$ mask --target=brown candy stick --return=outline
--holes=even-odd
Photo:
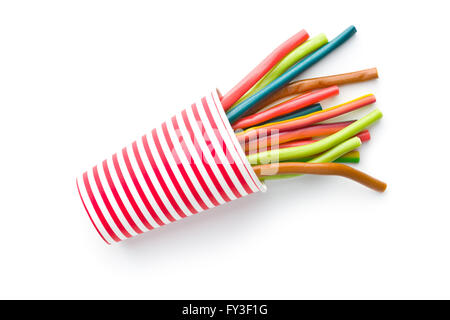
[[[277,163],[265,165],[261,165],[253,166],[253,169],[259,177],[265,177],[264,172],[270,172],[269,176],[277,174],[304,174],[327,175],[333,175],[345,177],[364,185],[367,187],[379,192],[385,192],[387,185],[385,183],[347,165],[335,163],[315,163],[287,162],[285,163]]]

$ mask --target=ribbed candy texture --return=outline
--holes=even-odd
[[[259,180],[252,169],[228,121],[216,91],[211,93],[131,144],[86,172],[77,178],[77,187],[83,203],[91,221],[103,240],[109,244],[123,240],[153,229],[258,191],[265,191],[265,187]]]

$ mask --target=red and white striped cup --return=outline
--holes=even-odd
[[[153,229],[255,192],[267,190],[252,169],[228,121],[217,92],[213,92],[168,120],[161,125],[77,178],[77,186],[82,201],[92,223],[103,240],[109,244],[123,240]]]

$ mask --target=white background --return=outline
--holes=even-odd
[[[1,1],[0,12],[0,298],[308,298],[450,298],[449,121],[448,87],[449,61],[448,33],[450,25],[445,1],[258,1]],[[357,167],[389,183],[387,192],[382,195],[339,177],[304,177],[291,181],[269,182],[267,194],[256,194],[116,245],[104,245],[89,222],[76,192],[75,177],[158,124],[217,85],[225,93],[276,46],[304,27],[312,35],[325,31],[330,39],[353,23],[359,32],[344,46],[302,75],[302,78],[354,71],[375,66],[379,67],[380,80],[343,87],[339,97],[324,102],[327,107],[373,92],[385,117],[371,131],[373,139],[360,149],[362,160]],[[367,108],[350,116],[356,118],[368,112]]]

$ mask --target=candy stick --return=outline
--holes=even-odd
[[[321,111],[322,107],[320,103],[319,103],[312,105],[286,115],[272,119],[262,124],[262,125],[270,123],[275,123],[300,117],[316,112]]]
[[[300,74],[319,61],[341,45],[357,32],[355,26],[351,26],[330,42],[308,56],[306,57],[290,68],[284,73],[265,87],[239,104],[228,112],[227,116],[230,122],[233,123],[239,119],[245,112],[283,86],[291,81]]]
[[[345,154],[359,147],[362,143],[360,139],[356,137],[347,140],[335,146],[326,152],[312,158],[312,160],[308,161],[310,163],[325,163],[332,162],[339,158]],[[264,178],[265,180],[274,179],[283,179],[292,178],[300,176],[299,174],[276,174]],[[295,159],[290,160],[291,163]]]
[[[224,109],[227,110],[254,85],[283,58],[287,55],[295,48],[307,40],[309,36],[305,30],[302,30],[289,39],[277,48],[268,56],[243,79],[224,96],[221,100]]]
[[[245,146],[245,150],[249,149],[250,145],[256,145],[256,142],[253,140],[258,140],[258,146],[270,146],[274,143],[280,144],[284,144],[293,141],[302,140],[322,136],[327,136],[335,133],[341,130],[356,121],[347,121],[343,122],[324,124],[318,124],[295,130],[278,133],[280,132],[276,131],[276,133],[267,132],[269,133],[266,135],[255,135],[249,136],[245,139],[239,139],[243,136],[238,136],[241,146]]]
[[[236,134],[239,141],[245,141],[246,137],[251,136],[255,136],[255,130],[258,137],[261,134],[266,134],[267,132],[276,131],[281,132],[303,128],[313,124],[327,120],[369,105],[375,102],[376,100],[375,96],[370,94],[331,108],[330,108],[314,113],[298,118],[251,128],[243,132]]]
[[[333,161],[333,162],[340,163],[359,163],[360,161],[360,154],[358,151],[354,150],[343,155]],[[309,162],[315,158],[311,156],[309,157],[298,159],[293,159],[287,162]]]
[[[359,133],[382,117],[382,112],[376,109],[359,120],[356,121],[338,132],[319,141],[308,145],[277,150],[272,150],[260,153],[252,154],[248,155],[247,158],[251,164],[270,163],[271,160],[285,161],[291,159],[307,157],[316,154],[323,152]]]
[[[328,41],[327,37],[322,33],[312,38],[292,51],[284,58],[271,70],[254,86],[243,96],[240,98],[236,104],[239,103],[260,90],[271,82],[277,78],[293,65],[311,53],[315,51],[327,43]]]
[[[290,113],[304,108],[311,105],[319,102],[326,99],[339,94],[339,88],[335,86],[330,87],[311,92],[297,97],[288,101],[282,103],[268,110],[251,115],[241,119],[232,125],[233,129],[242,129],[257,125],[270,120]]]
[[[291,136],[291,132],[285,132],[285,133],[278,134],[274,140],[273,136],[269,137],[263,137],[257,140],[258,141],[253,141],[245,145],[245,150],[246,154],[255,153],[255,150],[260,150],[264,148],[264,151],[269,150],[275,149],[275,148],[279,149],[290,148],[305,145],[319,141],[320,140],[306,139],[303,137],[299,139],[295,137],[295,134]],[[356,135],[362,142],[366,142],[370,140],[370,134],[368,130],[364,130]],[[340,130],[346,126],[340,128],[336,126],[336,130],[330,133],[334,133]],[[313,138],[312,136],[307,138]]]
[[[354,163],[356,164],[360,162],[360,155],[359,151],[354,150],[345,154],[333,161],[333,162],[338,163]],[[313,159],[307,159],[309,160],[304,159],[303,161],[297,161],[300,162],[308,162],[312,160]]]
[[[290,83],[259,103],[255,108],[252,108],[252,112],[256,112],[276,101],[298,94],[334,85],[338,85],[338,86],[371,80],[378,78],[378,72],[376,68],[372,68],[364,70],[348,73],[323,77],[302,80]]]
[[[279,148],[280,149],[284,148],[288,148],[309,144],[315,142],[319,141],[318,140],[314,140],[308,139],[310,140],[296,140],[289,142],[284,143],[280,143]],[[365,130],[356,135],[356,137],[360,138],[361,142],[365,142],[369,141],[371,137],[370,136],[369,130]]]
[[[285,143],[281,143],[278,147],[280,149],[296,147],[298,146],[305,145],[319,141],[319,140],[308,139],[306,140],[297,140]],[[359,138],[363,143],[369,141],[370,139],[370,135],[369,130],[365,130],[354,136]]]
[[[262,176],[262,172],[277,169],[280,173],[293,174],[293,173],[298,174],[333,175],[345,177],[350,179],[378,192],[383,192],[387,189],[387,184],[347,165],[335,163],[281,163],[279,164],[273,164],[254,167],[254,169],[257,175]]]

